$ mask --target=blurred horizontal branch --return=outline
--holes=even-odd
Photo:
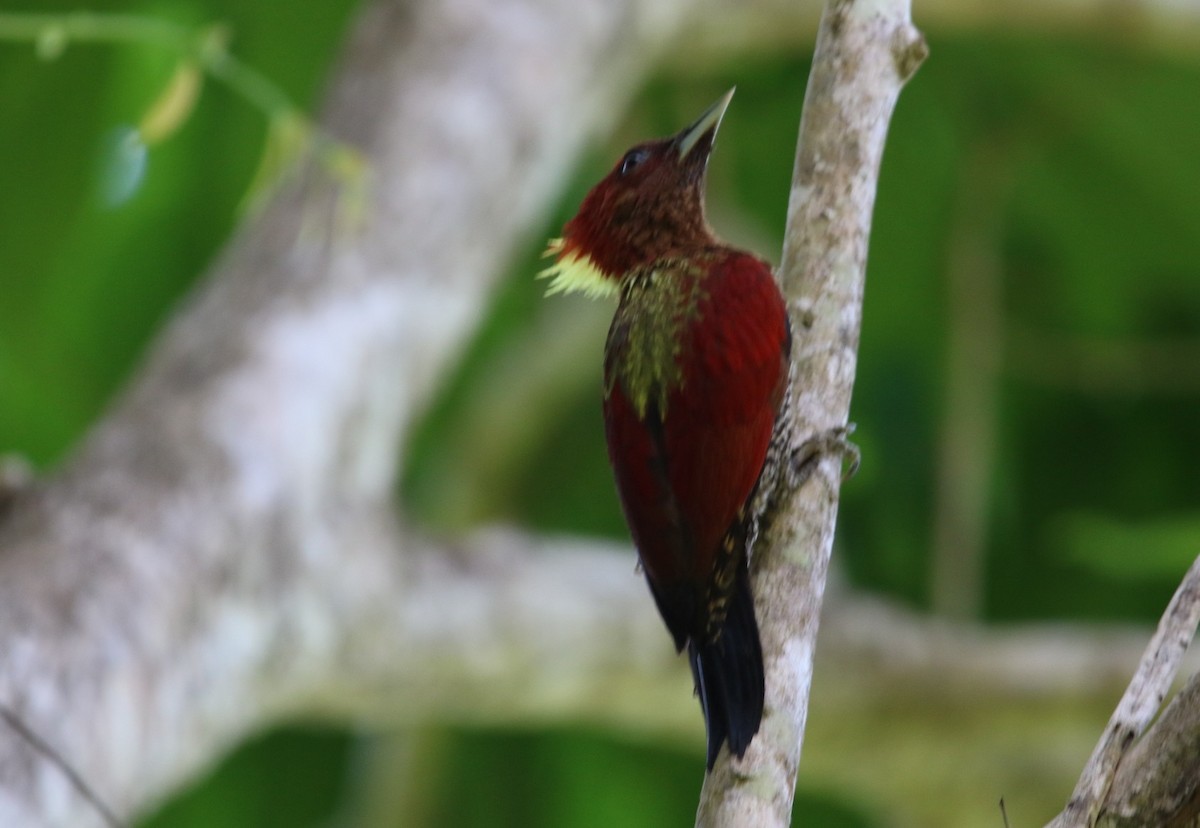
[[[1124,341],[1094,337],[1077,337],[1041,333],[1029,330],[1015,330],[1007,333],[1006,369],[1015,377],[1034,383],[1099,395],[1194,394],[1200,389],[1200,340],[1193,338],[1153,341]]]
[[[921,0],[914,12],[918,21],[935,42],[939,35],[978,32],[1006,32],[1039,35],[1071,35],[1100,38],[1138,48],[1166,52],[1188,60],[1196,60],[1200,38],[1200,5],[1183,0],[1127,0],[1116,5],[1110,0],[1013,0],[1000,4],[983,0]],[[722,54],[786,50],[813,43],[822,3],[784,0],[759,0],[747,6],[728,0],[707,0],[705,13],[695,15],[686,25],[679,42],[685,46],[666,55],[669,64],[693,69]]]

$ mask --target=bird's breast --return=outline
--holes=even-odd
[[[605,363],[606,397],[618,383],[639,418],[644,418],[649,407],[654,404],[660,417],[667,417],[668,397],[685,382],[684,369],[691,338],[688,331],[697,323],[702,297],[700,281],[693,265],[671,262],[662,263],[627,277],[609,333]]]

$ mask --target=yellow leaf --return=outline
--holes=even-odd
[[[202,73],[198,64],[189,59],[180,63],[160,95],[142,117],[138,130],[144,145],[151,146],[164,140],[176,131],[186,120],[194,108],[202,83]]]

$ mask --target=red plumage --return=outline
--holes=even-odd
[[[618,293],[619,302],[606,345],[604,413],[608,450],[621,503],[655,600],[679,650],[687,646],[708,729],[710,769],[723,741],[740,757],[760,725],[763,702],[763,664],[748,577],[747,547],[755,518],[750,507],[769,449],[786,381],[790,338],[785,304],[766,262],[722,243],[714,236],[703,215],[703,184],[712,141],[731,92],[678,136],[635,146],[591,192],[552,250],[560,256],[552,289]]]
[[[696,319],[683,328],[678,359],[683,380],[668,392],[660,436],[634,408],[611,367],[625,356],[618,325],[609,336],[604,414],[610,458],[627,520],[649,579],[666,584],[686,579],[703,584],[711,575],[720,543],[751,494],[766,457],[786,370],[784,346],[788,333],[784,306],[766,263],[748,255],[724,249],[714,252],[699,285],[706,295],[700,300]],[[677,546],[686,537],[688,549],[681,556]],[[666,477],[658,475],[659,463],[665,464]],[[674,500],[674,506],[664,508],[663,500]]]

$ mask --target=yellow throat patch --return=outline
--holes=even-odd
[[[587,297],[593,299],[617,295],[619,288],[619,281],[604,274],[587,255],[570,249],[564,253],[565,243],[561,237],[549,241],[543,257],[558,256],[554,263],[537,274],[537,279],[551,279],[545,295],[582,293]]]

